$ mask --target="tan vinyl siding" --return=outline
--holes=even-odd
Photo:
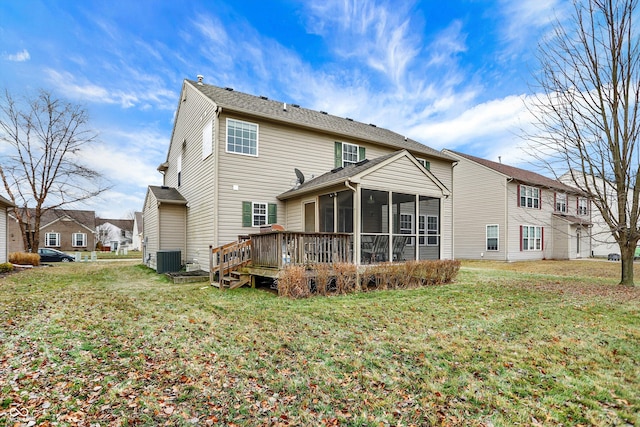
[[[220,117],[219,142],[217,149],[219,157],[219,195],[221,202],[219,208],[220,234],[218,244],[223,244],[237,239],[238,235],[249,234],[260,230],[255,227],[242,227],[242,202],[247,201],[278,204],[278,222],[284,224],[288,230],[303,231],[301,220],[288,224],[293,216],[287,214],[285,205],[276,199],[276,196],[292,188],[295,184],[296,176],[293,168],[301,169],[306,179],[320,175],[334,168],[334,141],[349,142],[366,148],[366,158],[371,158],[392,152],[375,146],[356,142],[267,122],[258,122],[252,119],[235,115],[230,116],[223,113]],[[226,121],[227,117],[258,124],[258,156],[255,157],[226,152]]]
[[[552,258],[554,243],[554,233],[552,229],[552,215],[555,209],[554,202],[554,191],[546,188],[542,188],[538,187],[541,191],[540,209],[522,207],[518,207],[518,184],[512,181],[508,186],[510,221],[509,231],[510,237],[510,249],[509,260],[536,260],[548,258]],[[520,250],[521,245],[520,238],[520,226],[538,226],[543,227],[543,242],[544,250],[540,251],[524,251]]]
[[[465,259],[483,259],[503,260],[507,259],[506,231],[505,220],[507,205],[506,207],[507,179],[502,175],[467,160],[462,159],[454,168],[453,194],[455,219],[454,228],[454,249],[456,258]],[[498,251],[486,251],[486,225],[498,225],[499,234],[498,239]],[[510,229],[509,234],[513,235],[514,231]]]
[[[146,201],[143,212],[144,229],[143,240],[146,244],[143,255],[143,262],[149,267],[155,269],[156,267],[156,253],[159,249],[159,221],[157,201],[152,192],[148,190]]]
[[[185,230],[186,226],[185,219],[185,207],[181,205],[161,204],[159,208],[159,218],[160,228],[159,245],[158,250],[170,250],[177,249],[181,250],[182,261],[185,262]]]
[[[176,188],[189,203],[187,211],[188,234],[186,236],[186,248],[183,248],[182,260],[197,261],[202,265],[208,265],[208,246],[214,244],[215,236],[214,222],[215,208],[215,188],[214,183],[215,177],[214,170],[216,158],[216,138],[212,137],[214,145],[213,154],[203,159],[202,152],[203,128],[213,120],[213,132],[216,133],[219,127],[219,122],[216,118],[215,105],[200,93],[189,86],[185,85],[186,100],[181,102],[180,109],[175,125],[168,158],[169,168],[165,175],[165,185]],[[178,187],[177,170],[177,158],[182,155],[181,185]],[[185,98],[184,93],[181,99]],[[185,228],[180,229],[184,232]]]

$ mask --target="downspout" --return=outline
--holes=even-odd
[[[508,186],[513,180],[512,176],[506,179],[505,192],[505,216],[504,220],[505,236],[505,261],[509,263],[509,247],[510,249],[509,240],[509,221],[508,223],[509,215],[509,207]]]
[[[216,106],[214,113],[215,114],[214,121],[214,143],[215,147],[214,154],[214,198],[213,196],[214,202],[213,223],[214,231],[213,235],[214,241],[214,247],[220,246],[219,237],[219,184],[218,175],[220,145],[218,140],[220,132],[219,129],[220,125],[219,121],[219,117],[222,111],[222,107]]]
[[[346,180],[344,183],[345,186],[354,192],[354,199],[353,222],[354,226],[353,233],[353,263],[358,266],[360,262],[360,216],[361,205],[360,203],[361,195],[360,191],[359,182],[354,182],[357,187],[353,187],[350,182],[350,180]]]
[[[454,222],[455,214],[455,197],[452,197],[455,193],[454,169],[459,163],[459,161],[455,161],[452,165],[451,170],[451,185],[452,191],[451,198],[452,196],[451,202],[451,259],[455,259],[455,220]]]

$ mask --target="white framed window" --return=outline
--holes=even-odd
[[[540,192],[539,188],[528,186],[522,185],[519,187],[520,191],[520,206],[523,207],[533,208],[537,209],[540,208]]]
[[[181,186],[181,181],[182,175],[181,177],[182,165],[182,154],[180,154],[177,159],[177,183],[178,187]]]
[[[86,241],[86,233],[73,233],[72,236],[72,246],[75,247],[85,247],[87,246]]]
[[[556,204],[555,208],[556,212],[566,213],[567,211],[567,195],[562,193],[556,193],[555,196],[556,201],[555,205]]]
[[[256,227],[268,224],[267,223],[267,203],[260,203],[252,202],[252,226]]]
[[[538,226],[521,226],[521,234],[522,238],[521,242],[522,250],[525,251],[538,251],[542,250],[542,227]]]
[[[50,247],[60,247],[60,233],[53,232],[49,232],[45,234],[45,246]]]
[[[577,211],[578,215],[588,215],[588,200],[585,198],[578,198],[577,205]]]
[[[432,215],[426,215],[426,242],[427,246],[437,246],[439,243],[439,225],[438,216]]]
[[[415,159],[419,161],[426,170],[430,170],[430,162],[425,159],[421,158],[417,158]]]
[[[495,224],[486,225],[486,251],[499,251],[499,225]]]
[[[234,153],[252,156],[258,156],[258,124],[231,119],[227,119],[227,144],[226,151],[230,153]]]
[[[202,133],[202,160],[206,159],[208,156],[212,154],[213,150],[213,120],[209,120],[204,127]]]
[[[399,229],[399,234],[413,234],[413,214],[400,214]],[[413,244],[413,237],[408,240],[407,245],[412,246]]]
[[[357,163],[359,160],[359,146],[353,144],[343,143],[342,148],[342,160],[343,166],[346,166]]]

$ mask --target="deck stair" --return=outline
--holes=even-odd
[[[245,272],[237,271],[238,270],[230,272],[229,276],[223,277],[220,283],[223,288],[230,289],[235,289],[251,283],[251,275]]]
[[[251,240],[243,240],[229,243],[216,248],[211,247],[210,254],[210,281],[212,285],[224,289],[235,289],[251,282],[251,276],[247,273],[239,271],[244,267],[251,263]],[[214,277],[217,272],[218,282],[214,281]]]

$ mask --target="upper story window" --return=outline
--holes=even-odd
[[[87,246],[86,239],[86,233],[73,233],[72,238],[72,246],[75,247],[85,247]]]
[[[277,221],[277,204],[259,202],[245,201],[242,204],[242,221],[243,227],[259,227],[264,225],[275,224]]]
[[[178,187],[181,186],[182,174],[182,154],[180,154],[177,159],[177,183]]]
[[[254,156],[258,156],[258,126],[257,124],[231,119],[227,119],[227,152]]]
[[[578,198],[577,205],[577,214],[580,215],[588,215],[588,200],[585,198]]]
[[[430,162],[424,159],[420,158],[416,158],[422,165],[425,169],[430,170]]]
[[[355,144],[351,144],[342,142],[335,142],[335,167],[344,167],[353,164],[358,163],[366,158],[365,151],[365,147],[359,146]]]
[[[519,188],[519,205],[523,207],[533,208],[540,209],[540,189],[535,187],[520,185]]]
[[[567,195],[565,194],[560,193],[556,193],[555,197],[556,201],[555,204],[555,208],[556,212],[566,213],[567,211]]]
[[[45,246],[50,247],[59,247],[60,245],[60,233],[50,232],[49,232],[45,234]]]

